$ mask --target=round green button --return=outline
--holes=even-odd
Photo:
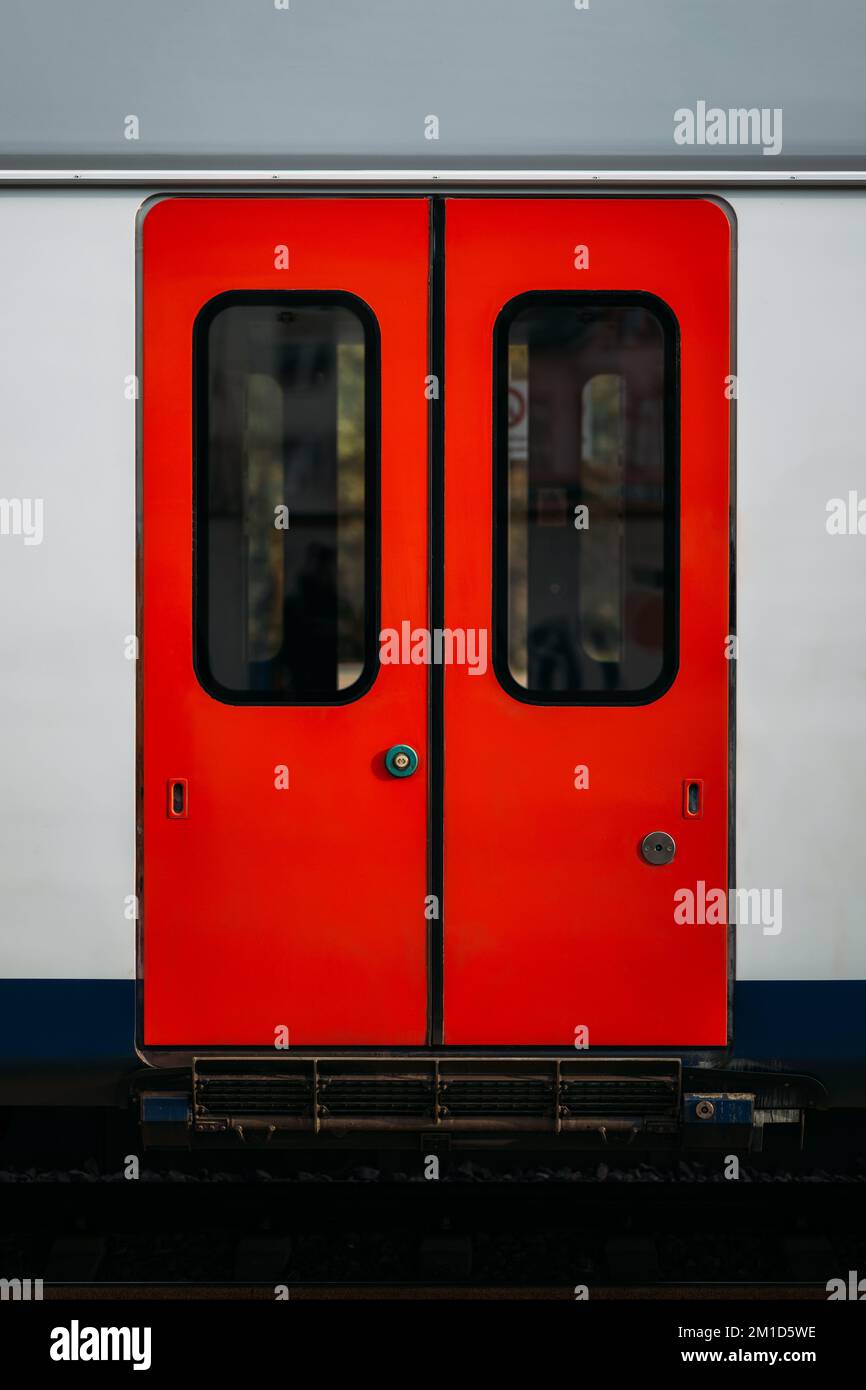
[[[400,778],[411,776],[416,770],[418,766],[418,755],[410,745],[397,744],[389,748],[385,756],[385,765],[388,771],[392,776]]]

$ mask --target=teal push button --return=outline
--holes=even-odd
[[[385,766],[391,775],[398,778],[404,778],[412,775],[417,769],[419,761],[417,753],[411,746],[399,744],[390,747],[385,756]]]

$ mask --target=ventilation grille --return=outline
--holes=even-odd
[[[435,1059],[388,1063],[331,1057],[288,1060],[284,1063],[235,1058],[198,1060],[194,1067],[195,1116],[205,1127],[208,1121],[260,1120],[292,1130],[349,1129],[506,1129],[511,1121],[516,1129],[553,1132],[591,1128],[593,1121],[665,1124],[678,1119],[680,1103],[679,1067],[669,1062],[610,1059],[581,1066],[572,1059]]]
[[[431,1115],[433,1111],[433,1086],[431,1078],[379,1077],[366,1078],[357,1076],[328,1078],[320,1082],[318,1095],[321,1114],[336,1116],[394,1115],[418,1116]]]
[[[205,1078],[199,1079],[196,1091],[197,1110],[203,1116],[289,1115],[300,1116],[310,1113],[312,1104],[312,1088],[310,1080],[302,1075],[285,1077]]]
[[[519,1079],[473,1078],[447,1080],[442,1083],[440,1099],[444,1114],[490,1116],[503,1115],[548,1116],[553,1114],[555,1091],[553,1083],[542,1078],[527,1077]]]
[[[627,1115],[662,1115],[673,1114],[677,1111],[678,1095],[672,1084],[660,1079],[643,1080],[623,1079],[570,1079],[563,1082],[560,1097],[562,1113],[577,1117],[615,1117]]]

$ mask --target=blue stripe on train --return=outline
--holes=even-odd
[[[0,979],[0,1059],[43,1060],[77,1058],[84,1060],[134,1057],[135,982],[122,980]]]
[[[739,981],[735,989],[734,1055],[740,1059],[789,1058],[866,1058],[866,980],[839,981]]]
[[[133,981],[0,979],[0,1058],[44,1060],[70,1058],[133,1057],[135,985]],[[740,1059],[866,1057],[866,981],[738,981],[735,996],[735,1056]]]

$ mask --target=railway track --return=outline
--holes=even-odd
[[[164,1181],[37,1181],[0,1185],[0,1276],[42,1278],[46,1285],[123,1285],[349,1287],[455,1284],[476,1288],[574,1289],[579,1284],[593,1289],[701,1285],[817,1285],[866,1266],[866,1181],[800,1180],[738,1182],[594,1180],[407,1182],[382,1181],[195,1181],[178,1171]]]
[[[425,1283],[405,1284],[369,1283],[292,1283],[287,1286],[290,1301],[432,1300],[489,1301],[546,1301],[575,1302],[573,1289],[554,1285],[486,1285]],[[272,1285],[222,1283],[202,1284],[166,1283],[99,1283],[90,1285],[56,1284],[44,1286],[43,1297],[46,1301],[76,1302],[123,1301],[275,1301]],[[819,1283],[716,1283],[615,1286],[595,1285],[592,1295],[594,1301],[646,1300],[659,1301],[827,1301],[826,1287]]]

